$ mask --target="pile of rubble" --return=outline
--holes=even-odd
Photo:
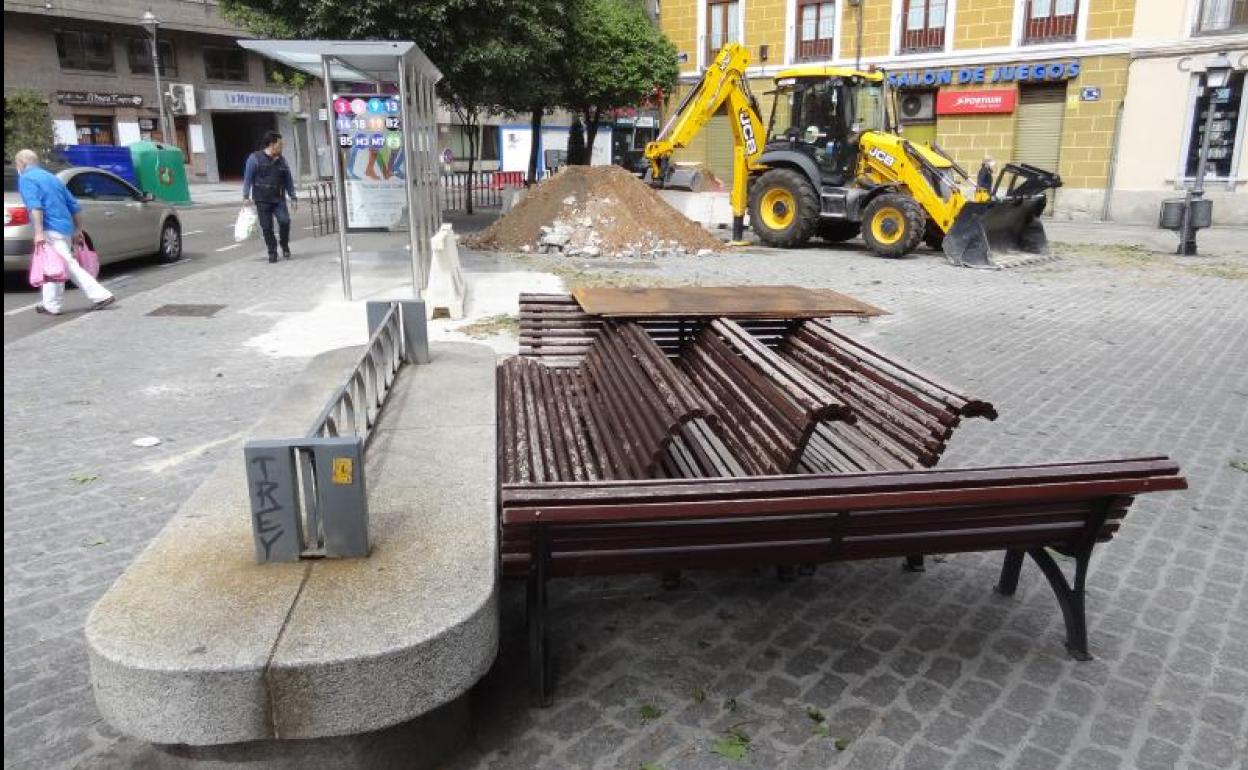
[[[466,246],[482,249],[531,252],[579,257],[611,256],[631,258],[651,258],[688,255],[709,256],[722,248],[722,244],[712,235],[667,204],[658,193],[625,170],[614,166],[594,167],[572,166],[530,189],[513,209],[481,233],[465,239]]]

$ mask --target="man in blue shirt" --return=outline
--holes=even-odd
[[[265,134],[263,149],[252,153],[247,159],[244,172],[243,197],[248,206],[254,204],[267,249],[270,263],[277,262],[278,239],[274,237],[273,222],[275,215],[279,226],[280,244],[284,259],[291,259],[289,243],[291,220],[286,204],[286,196],[290,197],[291,205],[297,208],[296,194],[291,171],[282,155],[283,141],[281,134],[275,131],[270,131]]]
[[[69,277],[80,287],[98,309],[114,303],[115,297],[95,280],[75,259],[71,245],[84,242],[80,214],[81,206],[61,180],[40,166],[38,156],[33,150],[23,149],[14,155],[14,165],[19,174],[19,192],[30,215],[34,230],[34,243],[36,248],[45,244],[53,248],[57,254],[65,260]],[[42,286],[42,304],[36,307],[37,312],[54,315],[61,314],[64,291],[64,282],[45,282]]]

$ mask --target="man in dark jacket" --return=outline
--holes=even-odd
[[[263,149],[253,152],[246,161],[243,186],[243,196],[248,205],[255,205],[258,218],[268,252],[268,262],[277,263],[277,253],[279,239],[283,257],[287,260],[291,258],[289,243],[291,224],[290,212],[285,204],[288,195],[292,207],[297,210],[297,199],[291,171],[282,155],[283,141],[281,134],[275,131],[270,131],[265,134]],[[275,238],[272,221],[276,217],[279,227],[279,238]]]
[[[977,175],[976,188],[976,200],[983,201],[990,199],[994,178],[995,160],[989,156],[983,159],[982,163]]]

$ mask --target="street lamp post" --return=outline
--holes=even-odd
[[[142,23],[150,36],[150,45],[153,71],[155,79],[159,126],[162,138],[165,143],[172,142],[166,117],[165,104],[161,82],[159,56],[158,51],[157,34],[160,22],[152,11],[148,10],[143,14]]]
[[[1216,91],[1226,86],[1233,66],[1225,53],[1220,53],[1206,66],[1205,77],[1205,94],[1207,98],[1205,123],[1194,184],[1186,191],[1180,234],[1178,255],[1193,256],[1197,254],[1196,229],[1193,225],[1192,208],[1194,201],[1203,199],[1205,178],[1216,103]]]

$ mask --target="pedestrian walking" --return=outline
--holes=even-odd
[[[101,285],[75,258],[73,246],[85,243],[81,220],[81,206],[60,179],[40,166],[39,156],[32,149],[22,149],[14,155],[14,164],[19,176],[19,192],[30,215],[34,230],[34,244],[36,249],[46,243],[66,262],[68,276],[86,295],[96,308],[106,307],[115,301],[114,295]],[[58,316],[63,310],[64,282],[45,281],[42,285],[42,303],[36,306],[36,312]]]
[[[247,205],[254,205],[267,249],[269,263],[278,262],[278,243],[285,259],[291,259],[290,243],[291,217],[286,200],[288,195],[291,208],[297,210],[298,203],[292,174],[282,154],[283,146],[282,134],[271,130],[264,135],[263,149],[253,152],[247,159],[244,172],[243,195]],[[276,217],[278,227],[278,234],[275,238],[273,221]]]
[[[975,198],[978,201],[988,201],[991,197],[991,190],[993,185],[995,164],[995,160],[991,156],[986,156],[983,160],[977,175]]]

